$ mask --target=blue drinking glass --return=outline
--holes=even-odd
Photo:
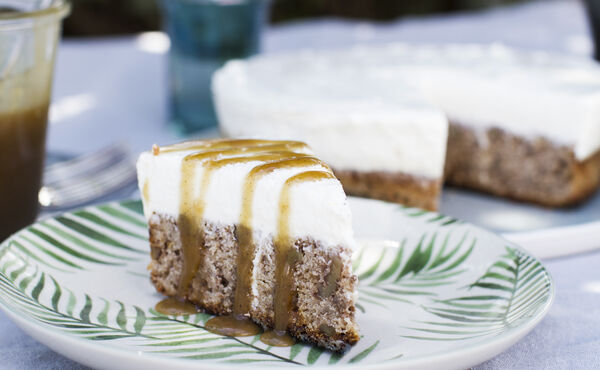
[[[590,29],[594,43],[594,57],[596,61],[600,62],[600,0],[586,0],[585,3],[587,7],[588,19],[589,19]]]
[[[217,121],[213,104],[211,90],[212,73],[230,59],[248,57],[258,52],[261,32],[266,16],[267,0],[161,0],[164,26],[171,40],[171,46],[169,54],[169,107],[170,121],[180,134],[188,134],[216,125]]]

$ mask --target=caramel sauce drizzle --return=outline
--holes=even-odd
[[[234,303],[234,312],[240,314],[249,312],[250,308],[250,298],[249,294],[251,286],[251,282],[252,262],[254,258],[255,248],[252,232],[252,209],[255,189],[258,181],[264,176],[278,169],[285,168],[299,168],[314,165],[320,165],[325,166],[321,161],[314,157],[289,152],[281,156],[279,160],[272,161],[255,167],[250,171],[245,180],[242,198],[242,206],[240,220],[240,227],[237,235],[238,243],[240,247],[237,263],[238,269]]]
[[[142,194],[142,196],[145,202],[148,202],[149,200],[149,182],[150,181],[146,180],[143,185]]]
[[[292,307],[293,267],[303,256],[293,245],[289,226],[291,189],[298,183],[335,178],[329,167],[318,159],[301,151],[307,149],[306,144],[297,141],[241,140],[220,139],[216,140],[187,142],[166,147],[153,147],[154,156],[170,152],[191,151],[182,160],[180,191],[181,195],[178,224],[181,236],[183,266],[176,297],[166,299],[155,306],[159,312],[171,314],[180,308],[184,314],[190,313],[190,303],[185,303],[191,282],[203,258],[204,232],[202,222],[206,204],[206,198],[213,172],[230,164],[259,162],[248,174],[244,180],[240,221],[236,229],[236,238],[238,243],[237,266],[237,280],[234,295],[233,311],[231,315],[211,318],[206,324],[207,329],[216,333],[229,336],[257,335],[261,329],[248,318],[251,301],[250,297],[253,261],[256,250],[252,226],[254,193],[258,182],[262,177],[279,169],[288,168],[321,167],[321,170],[309,170],[301,172],[287,179],[282,188],[279,201],[277,234],[275,238],[275,285],[273,301],[274,307],[274,328],[261,336],[261,341],[274,346],[288,346],[296,343],[286,332],[289,321],[289,311]],[[202,165],[204,171],[196,193],[194,182],[194,171],[197,165]],[[329,291],[330,280],[323,289]]]
[[[194,150],[205,149],[205,152],[196,152],[186,155],[182,162],[180,213],[178,221],[181,236],[183,260],[184,264],[178,288],[177,297],[185,298],[191,282],[197,270],[202,259],[202,248],[204,244],[204,232],[202,222],[206,202],[206,198],[212,174],[216,170],[229,164],[259,161],[269,158],[277,158],[277,152],[287,150],[291,147],[307,146],[299,142],[276,142],[260,140],[242,140],[239,144],[234,140],[219,140],[213,141],[200,142],[191,147],[177,150]],[[194,170],[199,163],[204,169],[198,196],[194,197]],[[159,151],[163,153],[171,151],[170,146]],[[234,157],[222,158],[230,155]],[[258,146],[247,146],[254,144]]]
[[[206,322],[205,327],[208,331],[222,335],[233,337],[253,336],[260,333],[261,329],[248,318],[244,316],[237,315],[231,314],[233,315],[217,316],[212,318]]]
[[[173,297],[169,297],[162,300],[155,306],[156,311],[166,315],[184,315],[195,314],[199,312],[196,306],[191,303],[184,301],[178,299]]]
[[[274,343],[290,343],[289,336],[286,332],[289,321],[289,313],[292,307],[293,270],[295,263],[301,259],[301,254],[294,248],[293,241],[290,236],[290,228],[289,219],[291,209],[290,205],[291,191],[294,185],[304,182],[335,178],[331,172],[317,171],[306,171],[298,174],[287,179],[280,194],[278,222],[278,232],[275,241],[275,256],[276,260],[275,273],[274,314],[274,327],[272,333],[268,332],[264,334],[265,338],[260,339],[269,345],[277,345]]]
[[[294,345],[296,342],[287,332],[283,331],[274,330],[270,330],[265,332],[261,335],[260,340],[265,344],[277,347],[288,347]]]

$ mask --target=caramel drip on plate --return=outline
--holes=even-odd
[[[329,167],[318,159],[302,151],[307,151],[307,145],[298,141],[238,140],[224,140],[196,141],[153,149],[154,154],[188,151],[182,161],[180,191],[180,213],[178,224],[181,236],[183,267],[176,298],[168,298],[156,305],[157,311],[168,314],[187,314],[196,312],[196,306],[186,302],[189,286],[196,273],[203,258],[204,238],[203,220],[207,195],[213,175],[216,170],[232,164],[258,162],[247,175],[243,185],[240,221],[236,228],[236,237],[238,246],[237,263],[237,275],[232,315],[211,318],[206,324],[207,329],[216,333],[229,336],[245,336],[258,334],[261,329],[249,319],[253,262],[256,251],[253,235],[253,203],[257,183],[263,177],[279,169],[310,168],[288,178],[282,188],[279,200],[277,233],[274,240],[275,258],[275,284],[273,297],[274,313],[274,329],[262,334],[261,341],[274,346],[289,346],[296,342],[286,332],[290,318],[289,312],[292,308],[293,282],[293,267],[302,257],[301,251],[294,247],[289,225],[291,193],[293,187],[301,183],[335,178]],[[325,284],[318,292],[323,296],[331,294],[341,267],[341,262],[334,261]],[[195,184],[195,169],[202,165],[203,172],[199,184]]]
[[[162,300],[155,305],[155,310],[162,314],[169,315],[184,315],[195,314],[199,312],[196,306],[191,303],[184,301],[178,299],[173,297],[169,297]]]
[[[193,178],[195,163],[185,158],[182,162],[182,170],[180,189],[180,213],[177,222],[180,234],[183,264],[182,270],[178,286],[177,297],[185,300],[189,285],[199,266],[201,259],[201,252],[204,245],[204,232],[201,224],[203,211],[202,202],[198,202],[198,207],[193,197],[194,189]]]
[[[204,140],[192,141],[161,147],[157,153],[164,153],[186,151],[190,151],[203,152],[207,150],[224,148],[235,149],[239,151],[250,148],[272,145],[286,145],[291,148],[305,148],[308,146],[304,143],[299,141],[276,141],[268,140],[246,139],[216,139],[212,140]]]

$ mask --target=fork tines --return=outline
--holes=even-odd
[[[85,204],[119,190],[134,183],[136,179],[135,168],[131,160],[127,146],[122,143],[116,143],[93,153],[47,166],[44,172],[44,185],[40,191],[40,204],[46,209],[68,208]]]

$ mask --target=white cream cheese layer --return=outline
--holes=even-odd
[[[425,96],[445,112],[450,121],[477,128],[497,127],[528,138],[543,137],[557,144],[571,146],[578,160],[585,160],[600,149],[600,67],[591,61],[541,53],[527,53],[519,52],[497,45],[486,47],[470,45],[453,45],[442,48],[424,47],[414,55],[419,85]],[[427,54],[433,54],[438,63],[432,63]]]
[[[540,53],[521,53],[498,45],[484,46],[472,45],[416,46],[396,44],[376,47],[359,47],[347,50],[320,52],[300,52],[278,55],[259,56],[246,61],[233,61],[226,64],[213,78],[213,90],[221,128],[225,134],[235,137],[256,136],[304,140],[334,168],[379,171],[399,171],[431,178],[441,177],[443,170],[448,119],[464,125],[481,128],[498,127],[529,138],[543,137],[558,144],[570,146],[579,160],[585,160],[600,149],[600,67],[590,61]]]
[[[334,178],[294,184],[290,192],[290,203],[289,236],[293,238],[311,238],[321,243],[324,247],[341,245],[352,247],[354,243],[351,224],[351,215],[347,200],[340,183]],[[137,161],[138,181],[143,197],[144,213],[147,219],[154,213],[170,215],[176,219],[180,213],[182,163],[183,159],[190,151],[160,153],[154,156],[151,152],[143,152]],[[212,173],[205,198],[204,220],[224,225],[239,224],[242,205],[242,196],[244,180],[251,169],[261,162],[252,162],[231,164],[216,170]],[[308,170],[324,170],[321,166],[316,165],[311,167],[279,169],[260,178],[257,183],[254,194],[251,226],[256,233],[273,237],[278,233],[279,206],[280,194],[285,181],[292,176]],[[202,179],[206,171],[199,161],[194,170],[192,181],[194,189],[199,190]]]
[[[249,62],[232,61],[214,75],[213,86],[216,107],[223,132],[232,137],[264,137],[274,139],[291,139],[306,141],[318,155],[336,170],[399,171],[429,178],[439,178],[443,171],[447,133],[447,121],[442,112],[424,99],[416,88],[405,81],[403,77],[383,69],[373,70],[356,66],[336,68],[335,63],[312,53],[303,53],[298,55],[284,55],[277,57],[253,59]]]

